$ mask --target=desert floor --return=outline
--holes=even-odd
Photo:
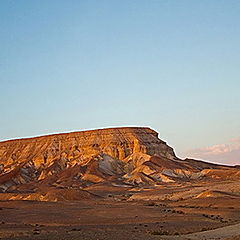
[[[152,201],[136,200],[130,200],[121,195],[117,198],[111,195],[101,199],[60,202],[20,201],[5,200],[0,201],[0,239],[54,239],[60,240],[65,239],[80,239],[111,240],[115,238],[124,240],[129,239],[207,239],[222,239],[235,240],[240,239],[240,206],[239,199],[228,197],[208,198],[181,200],[156,200]],[[147,195],[152,195],[150,190]]]

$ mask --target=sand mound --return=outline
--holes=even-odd
[[[210,177],[214,179],[223,180],[239,180],[240,178],[240,170],[238,169],[204,169],[206,170],[202,170],[202,174],[208,177]]]
[[[215,198],[220,197],[239,197],[238,195],[231,193],[219,191],[205,191],[201,193],[196,196],[195,198],[207,198],[211,197]]]
[[[21,200],[42,201],[48,201],[52,202],[63,201],[76,201],[92,199],[98,197],[84,190],[64,189],[48,189],[48,190],[35,193],[5,193],[0,195],[0,200]]]

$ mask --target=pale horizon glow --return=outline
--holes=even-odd
[[[199,159],[216,163],[230,165],[240,165],[240,137],[232,139],[227,143],[213,145],[205,148],[198,148],[189,150],[180,154],[180,156],[190,158]]]

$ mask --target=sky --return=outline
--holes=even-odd
[[[27,0],[0,1],[0,140],[62,132],[118,126],[148,126],[159,132],[159,137],[172,146],[180,157],[191,157],[229,164],[240,164],[240,17],[240,0],[122,0],[43,0],[39,1]]]

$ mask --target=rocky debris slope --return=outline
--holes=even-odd
[[[25,139],[12,140],[0,142],[0,191],[5,192],[21,192],[32,191],[33,193],[46,191],[46,187],[61,189],[83,189],[92,185],[105,183],[112,184],[112,186],[139,187],[153,186],[181,181],[193,181],[200,180],[207,177],[216,180],[222,177],[228,179],[228,173],[234,178],[240,178],[239,169],[207,163],[190,159],[182,160],[177,158],[172,148],[163,141],[158,138],[158,133],[149,128],[114,128],[52,135]],[[220,173],[225,172],[225,175]]]

